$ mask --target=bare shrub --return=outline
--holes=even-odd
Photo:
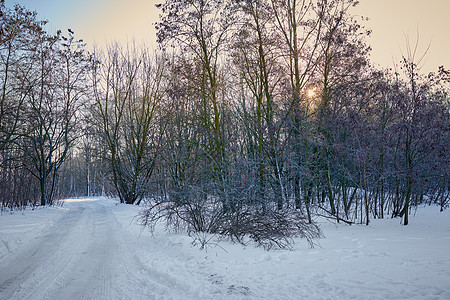
[[[268,208],[264,211],[258,210],[253,207],[246,207],[237,212],[228,214],[224,221],[224,225],[219,233],[230,238],[234,241],[241,243],[245,243],[245,238],[249,237],[256,245],[268,250],[275,248],[284,249],[291,249],[294,243],[293,237],[305,238],[311,247],[314,247],[316,239],[322,237],[321,229],[314,223],[309,224],[307,218],[298,211],[294,209],[287,209],[279,210],[275,208]]]
[[[267,207],[263,210],[255,206],[241,205],[239,209],[225,210],[219,200],[206,197],[194,197],[184,203],[179,203],[167,201],[152,202],[148,204],[148,208],[144,209],[139,216],[139,223],[154,232],[156,224],[160,222],[165,225],[165,229],[171,232],[185,231],[195,239],[199,233],[210,233],[245,245],[250,241],[267,250],[274,249],[292,249],[295,237],[305,238],[311,247],[314,247],[316,239],[322,237],[321,231],[315,223],[311,223],[298,211],[294,209],[277,210],[276,207]],[[201,244],[202,250],[205,245]]]

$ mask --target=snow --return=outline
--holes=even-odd
[[[422,207],[411,217],[409,226],[402,226],[399,219],[372,220],[370,226],[337,224],[318,219],[325,237],[319,240],[320,245],[310,250],[306,241],[298,239],[293,250],[266,251],[251,245],[245,246],[217,240],[213,237],[205,250],[199,250],[199,245],[192,245],[192,238],[183,233],[169,234],[158,227],[154,236],[139,226],[135,218],[141,208],[134,206],[118,204],[116,200],[104,198],[66,199],[63,206],[3,214],[0,218],[0,299],[450,299],[450,211],[439,212],[439,207]]]

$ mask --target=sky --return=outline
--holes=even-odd
[[[383,68],[389,68],[400,61],[402,54],[406,54],[406,36],[409,36],[410,44],[414,45],[419,36],[418,56],[420,56],[430,47],[425,58],[421,64],[423,73],[437,70],[438,66],[443,65],[450,69],[450,0],[360,0],[360,4],[352,10],[353,15],[368,17],[369,21],[362,23],[368,28],[372,29],[372,35],[367,41],[372,47],[372,62]],[[36,10],[40,19],[49,20],[47,30],[51,32],[60,29],[70,28],[75,31],[77,37],[85,40],[91,49],[95,43],[101,47],[111,40],[125,41],[135,39],[139,41],[144,41],[150,46],[156,46],[156,32],[153,24],[158,21],[159,11],[155,6],[160,0],[12,0],[6,0],[6,5],[11,6],[16,3],[24,6],[31,10]]]

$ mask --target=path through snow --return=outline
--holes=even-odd
[[[12,253],[11,249],[0,265],[0,299],[150,299],[165,296],[177,296],[171,292],[172,286],[170,281],[157,276],[144,266],[132,245],[140,243],[136,236],[128,237],[122,226],[117,220],[113,211],[115,206],[113,201],[106,199],[84,199],[80,201],[66,202],[61,214],[54,224],[40,232],[34,232],[35,237],[27,240]],[[5,234],[19,230],[28,220],[19,216],[25,223],[10,227],[2,222],[0,228]],[[186,288],[183,292],[188,296],[197,297]],[[15,216],[1,216],[1,218],[14,219]],[[44,209],[34,213],[47,213]],[[2,235],[3,244],[11,244],[4,240]]]

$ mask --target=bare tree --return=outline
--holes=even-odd
[[[69,38],[60,35],[52,36],[42,35],[36,49],[36,64],[33,71],[33,76],[26,79],[30,87],[30,92],[26,99],[27,125],[25,131],[21,133],[20,146],[23,150],[27,169],[40,181],[41,205],[52,204],[54,195],[58,172],[61,165],[64,161],[70,148],[76,139],[76,119],[83,95],[88,64],[84,54],[82,42],[74,39],[73,33],[69,28]]]
[[[159,42],[165,45],[174,45],[192,67],[193,72],[190,78],[190,88],[200,102],[198,107],[200,124],[203,135],[201,143],[205,156],[209,162],[209,168],[220,193],[225,195],[228,175],[226,171],[226,145],[225,132],[223,128],[223,114],[222,109],[225,105],[223,94],[223,78],[220,73],[220,64],[230,28],[235,18],[228,10],[229,1],[204,0],[194,1],[175,1],[169,0],[160,6],[163,13],[161,21],[157,24]],[[222,195],[223,206],[228,206],[226,197]]]
[[[30,91],[30,86],[27,82],[35,62],[34,57],[35,46],[38,38],[43,32],[42,26],[46,23],[37,20],[36,13],[29,12],[25,8],[17,6],[13,9],[6,8],[1,0],[0,5],[0,18],[1,22],[0,33],[0,79],[1,83],[0,98],[0,164],[2,181],[0,185],[2,206],[23,206],[33,202],[33,186],[30,182],[29,174],[21,167],[20,158],[22,154],[16,143],[23,131],[25,100]]]
[[[108,146],[114,185],[121,202],[132,204],[141,199],[145,194],[144,186],[148,181],[154,168],[159,146],[164,128],[159,122],[161,115],[159,108],[163,92],[162,83],[164,72],[164,58],[156,56],[152,59],[147,53],[146,49],[138,50],[133,46],[123,50],[115,43],[109,47],[106,57],[96,56],[94,70],[92,76],[95,101],[93,109],[97,120],[97,124],[103,133],[104,141]]]

